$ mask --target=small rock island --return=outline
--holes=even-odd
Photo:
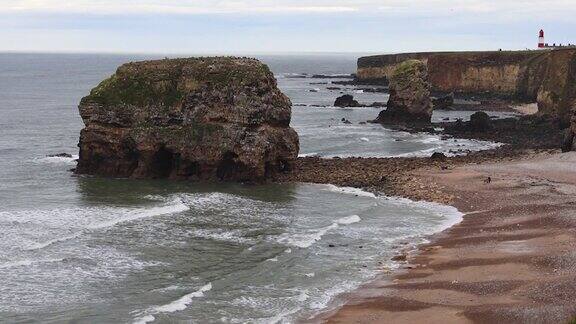
[[[280,172],[288,171],[299,153],[299,139],[297,133],[290,127],[291,113],[291,102],[277,87],[276,80],[268,67],[255,59],[226,57],[170,59],[129,63],[118,68],[115,74],[101,83],[82,99],[79,108],[85,127],[81,132],[79,145],[80,151],[76,173],[116,177],[183,179],[197,181],[263,181]]]

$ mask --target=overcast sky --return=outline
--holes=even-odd
[[[541,27],[547,31],[547,41],[559,43],[576,42],[576,0],[294,0],[17,0],[0,0],[0,51],[98,52],[165,53],[222,53],[227,54],[289,52],[399,52],[403,51],[515,49],[534,48],[537,42],[537,33]]]

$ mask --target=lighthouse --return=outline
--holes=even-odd
[[[539,33],[538,49],[539,48],[545,48],[545,43],[544,30],[541,29]]]

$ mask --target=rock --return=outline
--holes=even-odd
[[[67,153],[59,153],[57,154],[47,155],[47,157],[55,157],[68,158],[72,158],[73,156],[71,154]]]
[[[484,132],[490,129],[491,127],[491,122],[490,118],[488,114],[482,111],[479,111],[470,116],[470,121],[469,126],[471,131],[478,132]]]
[[[403,254],[402,255],[398,255],[393,257],[393,258],[390,259],[393,261],[405,261],[407,260],[407,256]]]
[[[310,89],[309,92],[311,92],[316,93],[320,91],[317,89]]]
[[[447,158],[445,154],[440,152],[434,152],[431,156],[431,160],[436,161],[446,161]]]
[[[370,103],[369,107],[376,107],[374,108],[386,107],[387,104],[383,102],[375,102],[371,104]]]
[[[339,87],[327,87],[328,90],[341,90],[341,88]]]
[[[390,92],[390,96],[386,109],[379,114],[377,121],[381,123],[404,123],[413,124],[430,123],[432,112],[432,103],[430,97],[430,86],[426,64],[418,60],[409,60],[400,64],[391,77],[389,86]]]
[[[329,75],[319,74],[315,74],[310,78],[321,79],[354,79],[356,75],[352,74],[347,74]]]
[[[351,95],[344,95],[337,98],[334,104],[335,107],[361,107],[361,106],[358,101],[354,100],[354,97]]]
[[[211,58],[168,59],[125,64],[120,67],[113,76],[105,80],[80,101],[79,110],[85,126],[80,135],[80,157],[76,173],[117,177],[236,181],[262,181],[276,174],[288,170],[298,156],[299,146],[298,134],[289,126],[291,115],[291,102],[277,87],[276,80],[267,66],[254,59],[225,57]]]
[[[454,95],[455,94],[451,93],[447,95],[442,97],[432,99],[433,107],[434,110],[451,110],[451,108],[454,104]]]
[[[345,124],[352,124],[352,122],[351,122],[345,118],[342,118],[341,121]]]

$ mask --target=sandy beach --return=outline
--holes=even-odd
[[[422,198],[422,192],[434,193],[428,199],[435,200],[442,194],[465,215],[461,223],[433,237],[431,243],[420,248],[419,253],[411,254],[403,267],[404,271],[392,277],[383,277],[346,296],[348,303],[340,309],[317,320],[334,323],[563,323],[576,316],[576,305],[573,300],[576,293],[576,206],[574,196],[576,192],[576,153],[558,154],[541,153],[506,162],[487,162],[457,166],[446,171],[435,167],[423,168],[410,172],[410,188],[421,188],[418,198]]]

